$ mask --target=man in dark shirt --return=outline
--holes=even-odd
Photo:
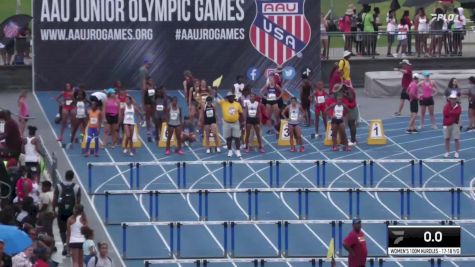
[[[0,150],[4,150],[2,151],[8,153],[13,157],[18,157],[21,152],[22,145],[21,136],[17,122],[11,118],[11,114],[9,110],[0,111],[0,120],[3,125],[0,130]]]
[[[412,64],[407,59],[403,59],[401,63],[400,61],[401,68],[397,68],[394,70],[399,71],[403,74],[401,82],[401,86],[402,88],[400,98],[400,102],[398,111],[394,113],[394,116],[401,116],[402,111],[404,107],[405,100],[410,101],[409,96],[407,92],[408,87],[411,82],[413,77],[413,73]]]
[[[0,240],[0,267],[11,267],[12,265],[12,261],[10,256],[4,253],[4,251],[5,245],[3,240]]]

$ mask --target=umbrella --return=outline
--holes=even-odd
[[[375,3],[379,3],[384,2],[389,0],[358,0],[358,3],[361,4],[368,4]]]
[[[0,25],[0,44],[5,45],[12,41],[18,34],[19,32],[29,24],[32,18],[31,16],[27,15],[15,15],[10,17],[3,21]]]
[[[405,1],[404,6],[413,7],[419,7],[426,6],[430,4],[434,3],[434,0],[406,0],[406,3]]]
[[[475,8],[475,0],[459,0],[460,3],[463,8],[466,8],[471,9]]]
[[[16,254],[23,251],[32,245],[32,241],[28,235],[14,226],[0,225],[0,240],[3,240],[5,247],[5,253],[12,255]]]
[[[393,11],[400,9],[401,6],[400,5],[398,0],[392,0],[391,4],[390,5],[390,10],[395,10]]]

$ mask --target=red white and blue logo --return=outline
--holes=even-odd
[[[12,21],[10,21],[4,26],[3,31],[6,38],[8,38],[12,39],[16,37],[18,35],[20,28],[17,24]]]
[[[310,41],[311,37],[311,28],[304,14],[304,6],[305,0],[255,0],[257,7],[257,14],[250,28],[250,40],[255,49],[263,55],[277,64],[280,65],[288,61],[306,48]]]

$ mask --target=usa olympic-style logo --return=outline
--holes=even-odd
[[[292,0],[288,1],[278,0],[256,0],[257,10],[256,16],[250,28],[250,40],[255,49],[260,53],[277,64],[280,65],[288,61],[306,48],[310,41],[311,37],[311,28],[309,23],[304,14],[304,6],[305,0]]]

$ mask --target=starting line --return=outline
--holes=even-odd
[[[280,187],[280,165],[285,164],[311,164],[315,165],[315,184],[319,187],[325,187],[327,178],[326,164],[361,164],[362,168],[363,184],[366,188],[369,179],[369,186],[372,187],[374,183],[374,164],[384,164],[397,163],[410,164],[411,172],[411,187],[416,187],[416,165],[418,165],[418,186],[422,188],[424,181],[424,164],[431,163],[458,163],[460,166],[460,187],[464,187],[465,183],[464,172],[464,160],[454,159],[422,159],[418,160],[410,159],[385,159],[375,160],[358,159],[354,160],[283,160],[279,161],[273,160],[261,160],[213,161],[187,161],[181,162],[177,161],[159,162],[154,161],[150,162],[102,162],[100,163],[88,162],[88,193],[92,195],[93,191],[92,181],[93,182],[92,173],[93,167],[104,167],[129,166],[129,179],[130,189],[140,189],[140,169],[144,166],[176,166],[176,181],[178,188],[187,188],[187,166],[192,165],[222,165],[222,180],[224,188],[229,188],[233,187],[233,165],[240,164],[269,164],[269,169],[268,178],[270,187]],[[134,184],[134,176],[136,177]]]
[[[140,194],[149,196],[149,205],[148,210],[151,221],[159,221],[160,194],[198,194],[198,210],[199,220],[208,220],[209,200],[209,194],[239,193],[243,194],[247,194],[247,210],[248,220],[258,220],[259,216],[259,195],[262,193],[297,193],[298,201],[298,211],[299,219],[308,219],[310,206],[309,197],[310,193],[331,192],[335,192],[348,193],[348,213],[351,218],[354,214],[353,207],[354,192],[356,196],[356,216],[360,216],[361,206],[361,192],[388,192],[399,193],[400,197],[400,217],[407,219],[411,217],[411,192],[445,192],[450,193],[451,209],[451,219],[461,219],[461,193],[474,190],[472,188],[464,187],[460,188],[448,187],[437,187],[435,188],[255,188],[201,189],[180,189],[158,190],[112,190],[94,194],[95,195],[104,195],[105,220],[105,224],[114,224],[109,222],[109,204],[111,196],[118,195],[131,195]]]

